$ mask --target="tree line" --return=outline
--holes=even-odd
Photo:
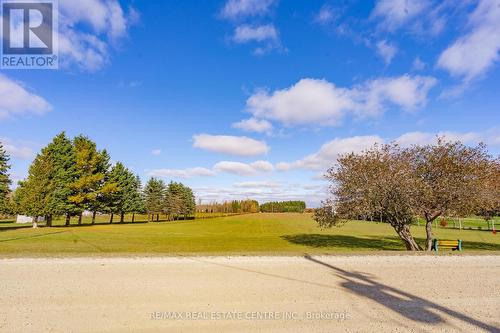
[[[178,220],[181,216],[185,219],[195,213],[195,197],[191,189],[181,183],[170,182],[167,186],[161,179],[151,178],[147,183],[144,189],[145,205],[145,209],[148,215],[148,221],[159,220],[160,214],[164,214],[168,220]]]
[[[276,201],[272,202],[267,202],[261,205],[260,208],[261,212],[296,212],[303,213],[306,208],[306,203],[303,201]]]
[[[98,150],[96,144],[86,136],[80,135],[70,140],[63,131],[37,154],[29,169],[27,178],[19,182],[15,191],[11,194],[10,185],[8,157],[0,142],[0,213],[32,216],[35,227],[39,217],[44,217],[47,226],[51,226],[54,217],[65,216],[65,225],[69,225],[72,217],[78,216],[78,224],[82,224],[82,214],[86,211],[92,212],[92,224],[95,223],[97,213],[109,214],[111,224],[115,215],[119,215],[120,222],[124,221],[125,214],[132,213],[132,223],[136,213],[147,213],[149,217],[153,214],[165,213],[172,218],[176,218],[180,215],[186,216],[193,213],[195,200],[192,190],[180,183],[171,183],[167,186],[160,180],[151,178],[142,190],[140,178],[120,162],[111,165],[109,155],[106,150]]]
[[[415,145],[409,148],[403,148],[394,143],[378,146],[358,154],[352,153],[341,156],[336,165],[328,170],[326,176],[330,183],[330,196],[315,213],[315,220],[323,227],[341,225],[350,219],[380,219],[390,224],[403,242],[408,250],[431,249],[433,240],[432,223],[440,216],[450,215],[460,217],[476,214],[488,217],[500,213],[500,158],[489,155],[485,145],[481,144],[473,147],[469,147],[460,142],[450,142],[438,137],[437,144]],[[425,220],[426,239],[423,247],[415,241],[411,233],[410,226],[418,216]]]
[[[197,212],[204,213],[255,213],[259,212],[259,203],[255,200],[248,199],[246,200],[236,200],[221,202],[223,203],[214,202],[207,204],[198,204],[196,207]]]

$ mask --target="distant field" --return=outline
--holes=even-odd
[[[97,225],[89,225],[32,229],[29,224],[23,225],[0,221],[0,257],[33,256],[116,255],[277,255],[328,254],[385,250],[403,250],[403,246],[390,226],[382,223],[353,221],[340,228],[323,230],[318,227],[309,214],[267,214],[257,213],[219,218],[164,222],[144,223],[146,217],[136,216],[136,223],[112,224],[106,223],[110,217],[104,216],[99,217]],[[463,239],[465,251],[500,251],[500,235],[494,235],[489,231],[461,230],[437,227],[435,231],[436,237],[444,239]],[[412,226],[413,233],[419,242],[423,242],[425,234],[423,227]],[[88,218],[84,218],[84,223],[89,223]],[[60,226],[63,221],[56,221]]]

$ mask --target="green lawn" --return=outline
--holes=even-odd
[[[324,254],[386,250],[392,251],[403,250],[403,246],[390,226],[384,223],[352,221],[340,228],[321,230],[316,225],[309,214],[250,214],[220,218],[152,223],[103,224],[109,218],[101,216],[97,225],[89,225],[32,229],[29,225],[0,222],[0,257],[27,256],[31,257],[85,255],[186,255],[190,254],[209,255],[223,254],[240,255],[252,254],[271,255],[275,254],[300,255],[305,253]],[[435,231],[437,237],[444,239],[463,239],[465,252],[480,251],[500,251],[500,236],[487,231],[449,229],[438,227]],[[425,235],[423,227],[412,226],[413,235],[422,243]],[[89,223],[86,218],[83,223]]]

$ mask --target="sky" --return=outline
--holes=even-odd
[[[62,130],[71,136],[83,134],[94,140],[100,149],[107,149],[113,162],[121,161],[145,181],[152,176],[169,181],[181,181],[194,189],[197,199],[203,202],[234,199],[281,200],[304,200],[314,208],[326,197],[328,184],[322,176],[340,154],[365,150],[374,144],[395,141],[403,145],[433,143],[438,135],[472,145],[484,141],[492,154],[499,154],[500,147],[500,0],[448,1],[412,0],[344,1],[310,0],[203,0],[169,1],[59,0],[59,70],[24,70],[0,69],[0,140],[11,157],[13,181],[23,180],[36,153]]]

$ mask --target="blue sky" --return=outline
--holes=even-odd
[[[60,68],[56,70],[0,70],[0,138],[12,157],[12,174],[15,181],[23,178],[36,152],[63,129],[71,136],[82,133],[94,139],[100,148],[107,148],[114,161],[122,161],[145,180],[150,176],[182,181],[191,186],[202,201],[253,198],[260,200],[303,199],[314,207],[326,194],[325,183],[320,177],[341,153],[364,150],[377,142],[399,141],[402,145],[432,142],[438,134],[472,144],[482,141],[487,143],[491,152],[498,155],[500,147],[500,65],[500,0],[456,1],[407,0],[345,1],[230,0],[222,1],[171,1],[59,0],[59,36]]]

